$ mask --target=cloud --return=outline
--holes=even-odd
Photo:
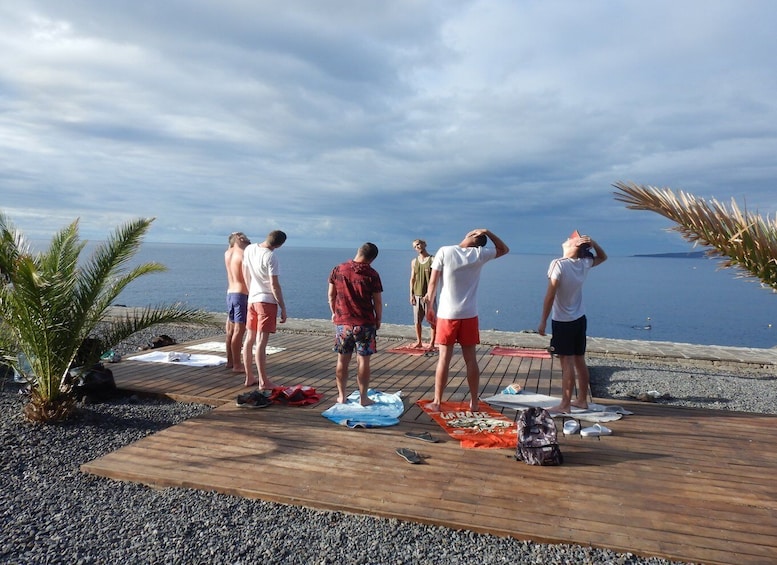
[[[655,214],[630,211],[612,199],[612,182],[623,180],[687,190],[705,198],[736,199],[764,213],[773,213],[777,124],[773,62],[777,6],[767,0],[743,3],[732,0],[640,3],[499,1],[293,2],[200,1],[106,2],[35,0],[5,3],[0,11],[0,94],[0,185],[3,211],[32,236],[43,237],[79,216],[84,237],[101,238],[119,222],[138,216],[157,217],[149,240],[222,243],[226,234],[239,229],[257,238],[277,227],[289,232],[289,245],[323,245],[351,248],[366,240],[401,249],[417,236],[434,246],[456,242],[472,227],[489,227],[514,248],[551,252],[572,227],[595,236],[612,254],[686,249],[687,245]]]

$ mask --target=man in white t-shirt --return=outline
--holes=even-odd
[[[246,380],[245,386],[250,387],[258,384],[260,389],[271,389],[278,386],[267,377],[266,368],[266,348],[270,334],[276,332],[276,319],[280,316],[280,323],[284,323],[288,317],[279,278],[280,271],[278,261],[274,251],[283,245],[287,237],[285,233],[279,230],[273,230],[262,243],[248,245],[243,252],[243,266],[244,278],[248,286],[248,296],[247,335],[243,353]],[[255,360],[259,376],[258,380],[254,379],[252,365]],[[253,360],[252,353],[258,336],[259,340]]]
[[[538,330],[539,335],[546,335],[546,321],[550,314],[552,322],[551,353],[559,356],[562,372],[562,395],[561,402],[548,410],[552,413],[569,413],[573,406],[584,409],[588,408],[589,374],[585,360],[587,323],[582,295],[582,287],[589,271],[606,260],[607,256],[603,249],[588,236],[580,236],[576,231],[562,244],[563,256],[551,262],[548,272],[549,280]],[[572,395],[577,382],[577,398],[572,402]],[[592,248],[595,254],[590,253]]]
[[[477,229],[468,233],[459,245],[441,247],[434,256],[431,275],[425,300],[430,323],[436,322],[436,343],[440,352],[435,374],[435,392],[434,401],[426,406],[433,411],[439,411],[444,391],[447,384],[450,364],[455,344],[459,343],[466,366],[471,411],[478,411],[479,381],[479,368],[476,356],[476,347],[480,342],[479,336],[477,294],[481,270],[485,263],[508,253],[509,249],[501,239],[487,229]],[[436,313],[434,307],[438,288],[440,292]],[[494,248],[484,247],[489,238],[493,242]]]

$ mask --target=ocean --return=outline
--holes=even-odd
[[[769,348],[777,345],[777,295],[756,281],[736,277],[735,270],[718,270],[717,261],[703,258],[631,257],[612,257],[590,272],[584,291],[590,337],[681,342],[697,344]],[[116,303],[134,306],[182,301],[193,307],[218,312],[225,311],[226,279],[223,260],[224,246],[209,245],[144,243],[135,262],[157,261],[167,266],[168,272],[141,277],[122,293]],[[547,284],[547,268],[554,255],[511,254],[485,265],[479,289],[479,315],[481,328],[516,332],[536,329]],[[327,301],[327,278],[334,265],[353,258],[356,249],[298,248],[285,246],[277,251],[281,268],[281,281],[289,317],[330,319]],[[383,281],[384,324],[412,324],[412,311],[408,299],[410,263],[415,254],[408,250],[382,250],[373,264]]]

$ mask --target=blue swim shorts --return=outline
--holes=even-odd
[[[247,320],[248,304],[248,295],[240,293],[227,293],[226,301],[228,312],[228,321],[234,323],[245,324]]]

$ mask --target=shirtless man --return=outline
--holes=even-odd
[[[242,343],[246,330],[246,325],[248,306],[248,288],[244,279],[242,266],[243,258],[243,251],[251,242],[243,232],[233,232],[229,237],[229,246],[224,255],[228,284],[226,301],[228,312],[226,324],[226,344],[227,362],[226,367],[237,373],[244,372],[241,354]]]

